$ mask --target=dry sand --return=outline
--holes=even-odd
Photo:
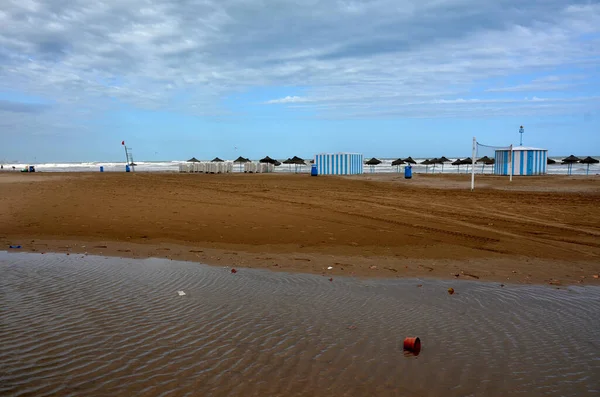
[[[419,277],[465,278],[513,283],[591,284],[600,285],[600,280],[593,277],[600,268],[600,178],[554,176],[517,178],[510,184],[506,178],[477,177],[478,190],[469,192],[469,175],[417,175],[410,182],[396,175],[366,175],[355,177],[310,177],[306,175],[269,174],[257,175],[242,174],[220,175],[155,173],[34,174],[0,173],[0,244],[4,247],[13,244],[23,245],[22,251],[84,253],[113,256],[154,257],[189,260],[215,265],[268,268],[275,270],[322,273],[328,276]]]

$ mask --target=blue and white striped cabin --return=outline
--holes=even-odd
[[[363,155],[355,153],[342,153],[332,154],[327,153],[323,154],[317,154],[315,157],[315,163],[319,175],[340,175],[363,174]]]
[[[547,166],[547,149],[542,149],[529,147],[517,146],[512,149],[514,159],[511,160],[511,151],[507,149],[497,150],[495,152],[494,174],[499,175],[510,175],[510,169],[512,168],[513,175],[539,175],[546,174]]]

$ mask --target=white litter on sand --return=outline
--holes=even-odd
[[[177,292],[179,296],[183,296],[187,294],[183,291],[177,291]]]
[[[330,266],[326,269],[328,270],[332,270],[333,268],[334,267]]]

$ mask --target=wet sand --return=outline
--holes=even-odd
[[[161,174],[141,173],[35,174],[0,174],[0,244],[5,247],[18,243],[27,252],[85,253],[129,257],[158,257],[196,261],[203,263],[342,276],[375,277],[428,277],[527,283],[600,285],[600,280],[593,277],[600,271],[600,178],[555,176],[507,179],[489,176],[477,178],[478,190],[469,192],[469,175],[417,175],[410,182],[396,175],[365,175],[357,177],[310,177],[306,175],[247,175]]]
[[[339,277],[330,282],[327,277],[305,274],[275,273],[259,269],[242,269],[234,274],[227,268],[158,259],[141,260],[58,254],[17,254],[0,252],[0,396],[36,396],[308,396],[581,396],[599,394],[600,354],[600,287],[588,286],[553,287],[443,280],[404,279],[386,280]],[[424,346],[417,357],[402,352],[402,339],[407,336],[419,336]],[[453,295],[446,293],[449,287],[456,289]]]

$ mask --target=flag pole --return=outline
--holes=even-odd
[[[129,158],[127,150],[127,146],[126,148],[125,143],[126,142],[122,141],[122,145],[124,148],[126,156],[126,164],[128,164]]]

